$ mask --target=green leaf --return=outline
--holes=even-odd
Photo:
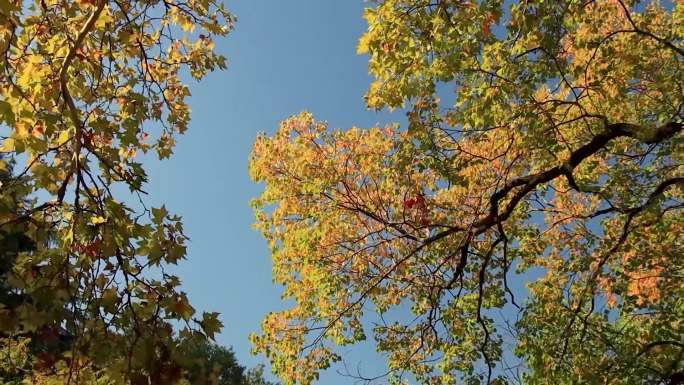
[[[168,215],[168,211],[166,210],[165,206],[163,206],[159,208],[152,208],[153,222],[159,226]]]
[[[11,105],[7,102],[0,100],[0,122],[5,121],[8,125],[13,126],[15,122],[15,118]],[[0,0],[0,4],[1,3],[7,0]]]
[[[214,339],[215,334],[219,332],[223,326],[222,322],[218,319],[219,313],[215,312],[204,312],[202,320],[199,322],[204,332],[209,338]]]

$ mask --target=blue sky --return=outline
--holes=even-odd
[[[365,109],[363,94],[370,81],[365,56],[356,55],[356,43],[366,27],[361,15],[366,4],[362,0],[234,0],[225,3],[238,19],[236,29],[228,38],[216,41],[216,49],[228,57],[228,70],[211,74],[200,83],[190,82],[192,121],[188,133],[180,138],[174,156],[169,160],[152,163],[148,170],[150,181],[147,187],[152,204],[165,203],[169,210],[182,216],[191,241],[187,260],[176,270],[197,310],[219,311],[225,327],[217,341],[224,345],[232,345],[240,362],[249,366],[265,361],[264,357],[250,355],[247,337],[250,332],[258,330],[261,319],[267,312],[283,308],[279,288],[272,283],[270,257],[265,241],[252,227],[253,217],[248,201],[259,194],[261,187],[251,182],[247,172],[247,159],[257,132],[273,132],[281,119],[304,110],[312,111],[317,119],[328,121],[334,128],[365,127],[403,119],[403,113],[379,113]],[[358,347],[348,355],[353,368],[360,363],[366,374],[374,374],[384,366],[374,355],[372,346]],[[338,375],[332,370],[318,381],[327,385],[352,384],[354,380]]]

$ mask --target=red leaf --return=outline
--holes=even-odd
[[[485,37],[489,37],[491,34],[490,27],[493,22],[495,17],[493,13],[490,12],[486,17],[482,24],[483,33]]]
[[[414,198],[410,198],[410,199],[405,200],[403,204],[404,204],[404,207],[409,208],[409,209],[413,207],[417,202],[418,201]]]

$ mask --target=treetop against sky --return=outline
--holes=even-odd
[[[648,1],[453,1],[389,0],[369,2],[237,2],[224,5],[219,1],[116,0],[0,2],[0,123],[3,127],[0,164],[0,342],[6,357],[0,365],[0,378],[9,383],[137,384],[265,383],[259,368],[246,374],[235,359],[254,367],[262,358],[284,384],[372,382],[443,384],[680,384],[684,378],[682,199],[684,183],[682,140],[684,3]],[[236,354],[212,344],[234,345]]]

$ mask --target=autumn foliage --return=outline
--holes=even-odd
[[[273,135],[260,135],[255,142],[249,169],[254,180],[266,186],[254,203],[257,226],[272,247],[273,275],[292,307],[266,315],[260,333],[252,336],[255,351],[268,356],[276,373],[288,383],[311,384],[321,370],[342,359],[343,347],[372,337],[389,370],[379,377],[392,383],[459,384],[675,384],[684,374],[683,246],[684,142],[682,137],[684,66],[684,2],[666,5],[655,1],[454,1],[384,0],[365,10],[368,29],[359,42],[359,52],[367,54],[373,80],[365,97],[369,108],[407,108],[408,124],[334,131],[307,112],[285,119]]]
[[[182,343],[210,338],[222,327],[216,313],[197,314],[180,288],[180,279],[166,272],[165,267],[186,257],[186,238],[180,218],[162,207],[148,208],[145,203],[147,176],[139,155],[153,150],[162,159],[171,156],[176,137],[187,129],[190,116],[187,101],[190,91],[182,79],[187,74],[198,80],[212,70],[225,68],[225,59],[213,51],[213,37],[225,36],[232,28],[233,19],[220,2],[207,0],[171,1],[92,0],[88,1],[4,1],[0,1],[0,116],[1,140],[0,251],[3,261],[0,277],[3,300],[0,304],[0,344],[3,356],[0,367],[3,383],[58,384],[176,384],[192,364],[183,353]]]
[[[253,202],[257,226],[271,247],[274,279],[290,307],[266,315],[260,332],[251,336],[254,352],[264,354],[285,383],[309,385],[321,371],[344,359],[345,347],[371,338],[388,365],[385,373],[349,373],[364,381],[386,381],[393,384],[684,384],[684,137],[684,2],[645,0],[551,1],[453,0],[377,0],[366,9],[367,32],[359,39],[358,52],[367,55],[372,81],[364,98],[369,109],[407,110],[405,124],[336,130],[305,112],[286,118],[272,135],[258,135],[250,157],[250,176],[265,189]],[[214,40],[230,33],[235,20],[219,0],[60,0],[0,1],[0,382],[13,384],[194,385],[229,381],[265,383],[260,370],[245,375],[230,351],[208,343],[221,328],[217,312],[198,313],[168,268],[186,257],[187,238],[181,219],[166,207],[147,207],[144,153],[167,159],[190,121],[188,77],[200,80],[211,71],[225,68],[225,59],[214,51]]]

